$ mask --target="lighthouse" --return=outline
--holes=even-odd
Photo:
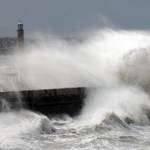
[[[17,36],[17,44],[18,48],[23,48],[24,44],[24,34],[23,23],[18,23]]]

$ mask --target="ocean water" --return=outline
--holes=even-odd
[[[149,31],[130,31],[120,30],[104,29],[90,34],[82,42],[68,41],[61,39],[56,39],[39,35],[37,42],[32,45],[27,45],[22,51],[21,49],[12,55],[0,56],[0,90],[3,91],[31,89],[36,89],[55,88],[83,86],[88,87],[88,94],[84,101],[84,106],[79,115],[73,118],[66,115],[54,117],[46,116],[21,108],[19,111],[11,110],[7,99],[0,99],[1,104],[0,123],[0,149],[5,150],[81,150],[97,150],[101,149],[108,150],[150,150],[150,75],[150,35]]]
[[[150,136],[150,126],[147,124],[140,125],[138,124],[127,124],[119,119],[118,117],[112,114],[100,124],[94,125],[93,126],[87,125],[79,125],[78,121],[63,115],[63,118],[57,118],[49,119],[46,117],[23,109],[20,113],[16,112],[6,113],[1,114],[0,119],[1,122],[0,127],[1,131],[0,142],[0,148],[4,150],[12,149],[17,150],[15,149],[21,150],[19,149],[28,150],[28,149],[35,150],[47,150],[51,149],[58,150],[65,150],[69,149],[82,150],[84,149],[89,150],[94,149],[96,150],[101,149],[108,150],[117,149],[121,150],[132,149],[139,150],[150,149],[150,144],[149,140]]]

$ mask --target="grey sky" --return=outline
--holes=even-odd
[[[28,31],[33,31],[38,30],[46,32],[52,32],[59,35],[70,35],[79,33],[81,31],[94,28],[108,23],[113,24],[121,28],[132,29],[143,29],[150,28],[150,0],[0,0],[0,36],[15,36],[16,24],[19,20],[23,21],[25,25],[25,29]]]

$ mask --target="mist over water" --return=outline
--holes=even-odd
[[[149,31],[132,31],[105,29],[92,33],[81,41],[69,41],[62,39],[55,39],[48,36],[45,37],[40,35],[36,43],[28,45],[22,50],[17,51],[13,56],[5,56],[7,59],[7,63],[2,61],[0,68],[0,83],[1,91],[10,90],[39,89],[45,89],[71,87],[88,87],[88,94],[81,114],[75,118],[64,117],[60,119],[56,118],[50,119],[42,115],[25,110],[21,110],[20,114],[18,114],[14,111],[7,109],[8,112],[2,112],[0,115],[0,130],[2,133],[0,136],[1,141],[0,148],[6,149],[13,148],[19,148],[25,145],[25,149],[50,149],[68,149],[73,146],[75,150],[84,148],[91,149],[95,149],[102,148],[107,149],[112,146],[115,150],[120,148],[114,143],[118,142],[122,149],[129,149],[130,139],[134,143],[132,148],[143,147],[145,142],[145,147],[150,145],[146,143],[150,136],[148,133],[150,114],[150,99],[149,95],[150,89],[150,68],[149,70],[150,62],[150,35]],[[147,133],[146,138],[138,145],[142,136],[142,132]],[[4,100],[2,100],[3,104],[6,104]],[[11,128],[8,124],[12,124]],[[39,145],[36,141],[40,143]]]

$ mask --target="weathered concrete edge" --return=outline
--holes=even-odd
[[[53,114],[51,115],[59,114],[78,115],[81,110],[84,104],[84,98],[86,97],[87,93],[87,89],[84,87],[78,87],[74,88],[70,88],[52,89],[32,90],[16,91],[0,92],[0,98],[2,98],[8,101],[9,102],[12,109],[16,109],[21,108],[21,106],[31,110],[46,114],[46,115]]]

